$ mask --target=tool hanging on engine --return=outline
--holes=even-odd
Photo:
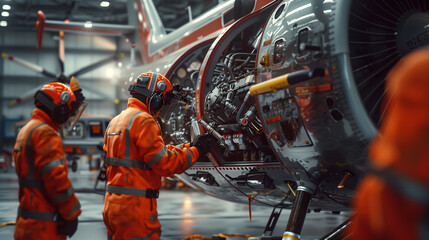
[[[249,193],[248,196],[248,202],[249,218],[250,223],[252,218],[251,208],[251,204],[252,200],[256,198],[262,191],[258,192],[255,196],[252,197]]]
[[[218,140],[220,141],[224,141],[224,137],[219,133],[212,127],[206,122],[202,119],[201,119],[197,122],[199,123],[211,134]]]
[[[313,69],[306,69],[293,72],[271,79],[254,85],[249,89],[250,94],[253,96],[265,93],[272,92],[286,88],[292,85],[296,84],[318,77],[323,77],[326,70],[319,68]]]
[[[168,105],[172,99],[174,99],[178,100],[178,101],[186,104],[190,104],[191,100],[189,95],[187,91],[183,90],[183,88],[182,86],[178,84],[174,84],[172,90],[166,93],[166,105]]]

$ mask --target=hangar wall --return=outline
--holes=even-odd
[[[129,48],[123,37],[99,36],[65,32],[65,49],[64,72],[67,77],[74,72],[101,60],[115,56],[120,60],[110,62],[100,67],[77,76],[88,104],[85,114],[92,114],[113,116],[126,107],[127,93],[119,90],[120,67],[126,67],[129,63]],[[17,97],[21,97],[33,92],[47,82],[55,80],[1,57],[0,64],[0,92],[1,104],[0,109],[2,114],[0,142],[3,150],[10,151],[16,135],[14,127],[15,122],[30,119],[34,106],[32,98],[10,107],[10,105]],[[61,71],[58,56],[58,32],[45,32],[41,49],[37,51],[36,42],[36,31],[27,31],[9,30],[0,32],[0,44],[1,52],[14,57],[19,58],[40,66],[50,72],[58,75]]]

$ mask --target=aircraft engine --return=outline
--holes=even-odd
[[[253,71],[255,63],[255,54],[231,53],[225,57],[225,62],[215,70],[216,73],[212,82],[214,88],[206,95],[204,103],[204,110],[208,120],[216,125],[221,133],[224,140],[225,155],[236,153],[240,151],[244,153],[238,157],[244,160],[252,160],[251,157],[255,158],[256,155],[250,153],[258,149],[263,149],[263,146],[257,141],[250,140],[260,136],[262,132],[262,126],[257,114],[253,99],[247,94],[250,86],[254,84],[254,78]],[[260,154],[259,157],[265,157]]]
[[[205,59],[209,66],[202,70],[205,75],[203,84],[198,81],[197,88],[197,114],[204,116],[199,122],[204,126],[208,126],[216,132],[218,142],[212,156],[216,161],[225,162],[244,162],[249,161],[265,163],[276,161],[267,141],[263,134],[262,124],[258,115],[254,97],[250,96],[249,89],[255,82],[255,61],[257,48],[262,31],[262,25],[270,11],[265,11],[265,13],[249,19],[235,29],[230,29],[231,33],[223,35],[225,39],[219,39],[219,43],[213,45],[219,45],[219,49],[212,50],[210,56]]]
[[[169,105],[163,108],[160,114],[160,123],[163,130],[165,143],[176,145],[191,142],[191,123],[195,118],[196,113],[195,110],[195,98],[196,86],[195,88],[196,78],[202,61],[210,45],[214,39],[210,39],[191,48],[185,53],[183,53],[179,59],[173,64],[165,75],[170,80],[173,85],[178,84],[182,86],[184,91],[187,93],[186,99],[188,100],[186,103],[175,100]]]
[[[196,118],[200,126],[193,125],[194,132],[203,131],[211,133],[217,140],[213,146],[206,162],[200,160],[179,177],[191,185],[219,198],[249,204],[249,196],[252,196],[252,204],[267,204],[273,206],[282,202],[282,207],[291,206],[295,197],[293,193],[297,186],[289,174],[275,157],[263,133],[262,125],[257,112],[255,98],[249,95],[249,88],[255,83],[256,65],[256,54],[264,24],[278,2],[271,2],[260,12],[255,12],[238,19],[235,23],[225,29],[212,44],[202,63],[197,82],[196,101]]]
[[[319,75],[302,77],[298,83],[286,88],[279,89],[274,86],[268,86],[265,93],[257,95],[258,112],[267,138],[277,157],[292,173],[300,186],[317,196],[320,192],[336,201],[353,198],[353,191],[367,168],[367,146],[376,133],[377,128],[383,116],[381,105],[385,90],[384,81],[388,72],[403,55],[428,43],[429,5],[425,0],[387,1],[353,0],[354,1],[332,0],[309,1],[299,0],[285,0],[279,4],[267,22],[258,51],[257,63],[258,73],[256,82],[261,83],[289,73],[311,71],[323,72]],[[289,76],[288,80],[294,81],[293,76]]]
[[[313,200],[310,205],[315,208],[330,209],[348,208],[360,179],[366,173],[367,161],[366,152],[369,143],[374,136],[381,119],[380,108],[384,91],[384,80],[389,70],[403,55],[416,48],[428,43],[428,4],[421,0],[410,0],[405,4],[396,0],[392,4],[382,1],[356,0],[352,1],[320,0],[283,0],[271,11],[252,16],[234,29],[226,29],[224,34],[215,40],[203,62],[197,82],[196,101],[197,118],[200,124],[218,140],[209,156],[211,162],[220,166],[227,164],[248,164],[254,166],[274,163],[280,161],[286,173],[287,185],[292,177],[296,184],[294,188],[311,194]],[[295,84],[280,89],[272,84],[267,86],[265,93],[249,96],[249,90],[256,84],[283,77]],[[219,168],[228,181],[234,182],[235,177]],[[284,184],[277,182],[274,186],[287,194]],[[267,174],[275,180],[279,175]]]
[[[309,209],[340,210],[349,209],[356,188],[367,167],[367,148],[382,118],[381,107],[384,90],[384,80],[390,68],[404,55],[414,49],[429,43],[427,26],[429,5],[422,0],[394,1],[389,4],[385,1],[355,0],[351,1],[333,0],[283,0],[262,11],[245,16],[235,24],[226,28],[212,44],[202,62],[197,79],[191,77],[189,82],[196,81],[195,88],[195,109],[176,106],[165,124],[165,136],[172,136],[167,142],[176,144],[189,141],[191,133],[187,130],[191,126],[194,132],[198,121],[198,128],[212,134],[217,140],[207,158],[201,159],[181,177],[212,195],[225,199],[246,203],[249,195],[257,195],[255,202],[274,205],[286,200],[283,207],[290,207],[295,200],[294,192],[306,192]],[[276,79],[286,79],[293,85],[280,87],[270,82]],[[181,72],[179,64],[173,67],[168,77],[173,80]],[[263,93],[252,93],[252,88],[266,82]],[[184,58],[178,63],[192,62]]]

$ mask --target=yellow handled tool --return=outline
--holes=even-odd
[[[289,87],[289,86],[318,77],[324,77],[324,69],[317,68],[315,69],[306,69],[293,72],[262,82],[254,85],[249,89],[250,94],[253,96],[265,93],[271,92],[275,92],[282,89]]]

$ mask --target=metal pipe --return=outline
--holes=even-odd
[[[338,188],[344,188],[344,185],[347,180],[350,176],[354,176],[353,175],[351,172],[347,171],[346,172],[345,170],[344,175],[341,181],[337,187]]]
[[[331,232],[321,238],[320,240],[343,240],[348,238],[349,237],[347,231],[352,221],[351,218],[350,218],[336,228]]]
[[[295,240],[300,239],[300,236],[304,222],[308,207],[312,197],[312,193],[306,189],[305,190],[301,187],[298,187],[296,198],[291,212],[285,232],[283,236],[283,240]]]
[[[231,76],[231,80],[235,80],[234,70],[232,68],[232,63],[238,55],[239,56],[248,56],[248,58],[246,61],[245,59],[244,63],[240,65],[238,69],[245,65],[244,64],[245,62],[247,65],[248,61],[247,60],[250,60],[250,57],[256,57],[256,54],[250,53],[235,53],[233,54],[231,56],[231,54],[226,57],[225,62],[225,67],[230,74]]]
[[[245,97],[244,100],[241,105],[237,113],[236,118],[237,123],[241,124],[240,123],[240,116],[242,112],[244,109],[244,107],[250,98],[250,92],[248,92]]]
[[[66,24],[62,21],[50,20],[45,20],[45,30],[50,31],[57,31],[60,29],[66,32],[81,32],[79,33],[85,32],[98,33],[108,35],[115,35],[120,36],[135,33],[135,26],[130,25],[110,24],[96,23],[92,23],[91,28],[85,27],[85,22],[70,22]]]
[[[222,141],[224,140],[223,136],[219,133],[212,127],[206,122],[202,119],[201,119],[197,122],[199,123],[212,135],[217,139],[217,140]]]
[[[251,119],[255,116],[256,112],[256,108],[255,106],[251,106],[249,110],[247,111],[245,115],[241,120],[241,124],[245,126],[246,125],[248,124]]]

